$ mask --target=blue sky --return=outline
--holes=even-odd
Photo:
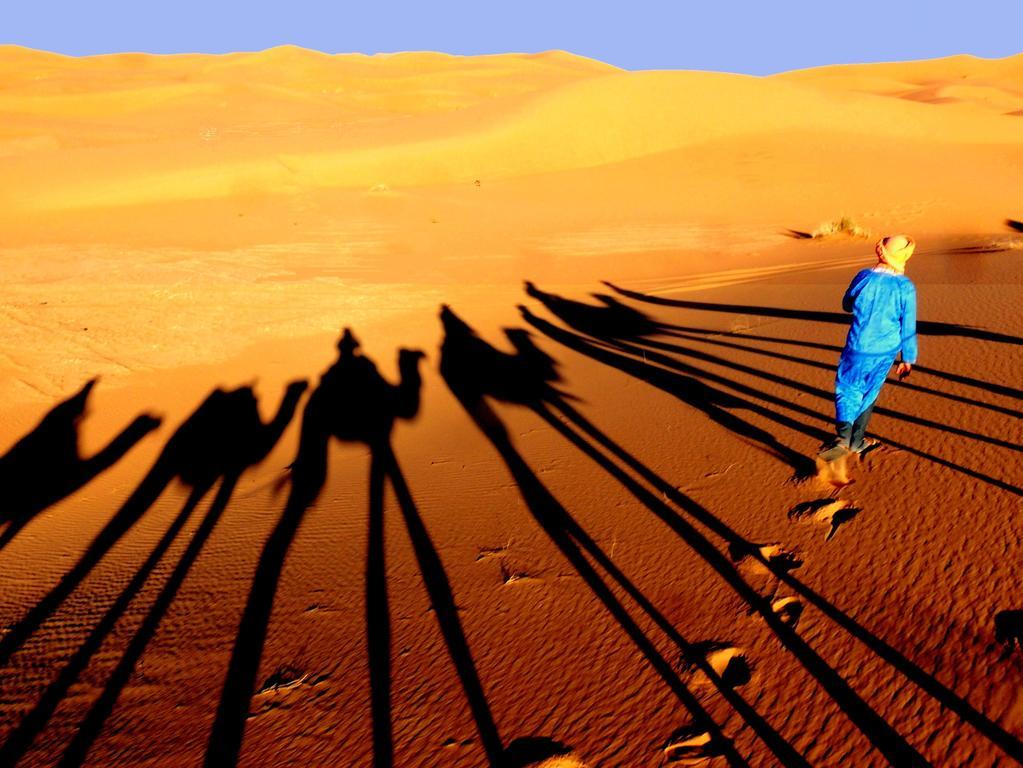
[[[1023,0],[743,0],[631,0],[545,0],[475,0],[423,0],[419,2],[384,0],[223,0],[35,0],[31,2],[8,1],[0,15],[0,41],[76,55],[130,51],[164,53],[254,50],[289,43],[331,52],[425,50],[472,54],[564,49],[630,69],[672,68],[714,70],[761,74],[823,64],[932,58],[961,52],[995,58],[1023,51]]]

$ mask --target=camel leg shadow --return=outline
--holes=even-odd
[[[112,672],[101,694],[91,707],[58,764],[58,768],[78,768],[84,764],[90,750],[115,706],[125,686],[129,683],[139,661],[177,595],[184,581],[226,509],[237,483],[237,476],[224,479],[213,502],[189,543],[181,558]]]

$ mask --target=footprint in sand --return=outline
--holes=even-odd
[[[802,559],[794,552],[783,547],[779,544],[758,545],[750,543],[730,543],[729,548],[729,555],[732,561],[740,566],[744,570],[761,574],[769,574],[773,570],[779,570],[787,572],[799,568],[803,563]]]
[[[849,464],[854,454],[847,454],[831,461],[826,461],[819,457],[816,458],[816,480],[825,487],[837,490],[848,486],[855,482],[849,475]]]
[[[773,612],[779,619],[790,627],[795,628],[800,618],[803,611],[803,604],[795,597],[789,597],[777,598],[772,601],[771,608]]]
[[[330,678],[330,673],[309,673],[290,665],[282,665],[277,668],[254,694],[252,702],[253,708],[249,717],[257,717],[273,710],[290,708],[296,703],[295,696],[300,698],[306,695],[316,695],[315,690]]]
[[[674,765],[703,765],[708,763],[714,758],[723,754],[721,746],[715,742],[710,733],[695,726],[687,726],[675,732],[670,738],[664,748],[664,757],[666,763]]]
[[[825,541],[832,539],[840,527],[854,518],[862,510],[849,505],[848,501],[832,498],[825,498],[798,503],[789,511],[788,516],[790,520],[808,520],[829,526],[829,530],[825,537]]]
[[[515,569],[502,560],[500,566],[501,577],[503,585],[508,585],[521,582],[535,580],[538,578],[524,570],[519,570]]]
[[[508,548],[507,545],[497,545],[499,546],[487,547],[479,547],[477,555],[475,559],[476,562],[502,556],[506,553]]]
[[[802,566],[803,562],[796,553],[786,549],[779,544],[772,544],[759,547],[759,551],[760,557],[770,565],[773,569],[787,571],[795,570]]]
[[[494,560],[498,562],[502,584],[507,585],[527,581],[533,581],[539,578],[526,570],[514,568],[508,561],[508,546],[503,546],[479,548],[475,562]]]
[[[688,683],[696,687],[713,687],[716,681],[711,679],[706,667],[709,667],[717,681],[732,688],[744,685],[752,679],[752,668],[743,650],[726,643],[708,641],[693,644],[687,653],[683,653],[680,659],[681,672],[688,676]]]

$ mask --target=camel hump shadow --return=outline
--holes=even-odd
[[[270,452],[293,417],[299,401],[308,386],[304,380],[289,383],[272,420],[264,424],[259,413],[258,402],[252,387],[245,386],[230,390],[216,388],[179,428],[168,442],[161,457],[181,480],[192,487],[211,486],[219,477],[237,477],[246,468],[260,463]]]
[[[571,327],[598,338],[621,339],[635,339],[658,334],[664,330],[664,325],[637,309],[623,303],[612,295],[593,293],[592,297],[602,303],[595,305],[570,299],[543,291],[530,281],[525,281],[525,293],[537,300],[552,314]]]
[[[487,396],[509,403],[531,406],[573,398],[553,386],[562,380],[557,362],[535,344],[530,333],[520,328],[504,329],[505,335],[515,351],[510,353],[499,350],[483,339],[447,305],[443,305],[440,314],[444,335],[441,347],[440,373],[452,390],[463,402],[476,402]]]

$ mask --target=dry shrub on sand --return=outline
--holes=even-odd
[[[843,215],[840,219],[831,221],[820,225],[812,234],[814,239],[826,238],[841,235],[848,235],[854,237],[858,237],[867,238],[871,235],[870,231],[858,225],[850,218]]]

